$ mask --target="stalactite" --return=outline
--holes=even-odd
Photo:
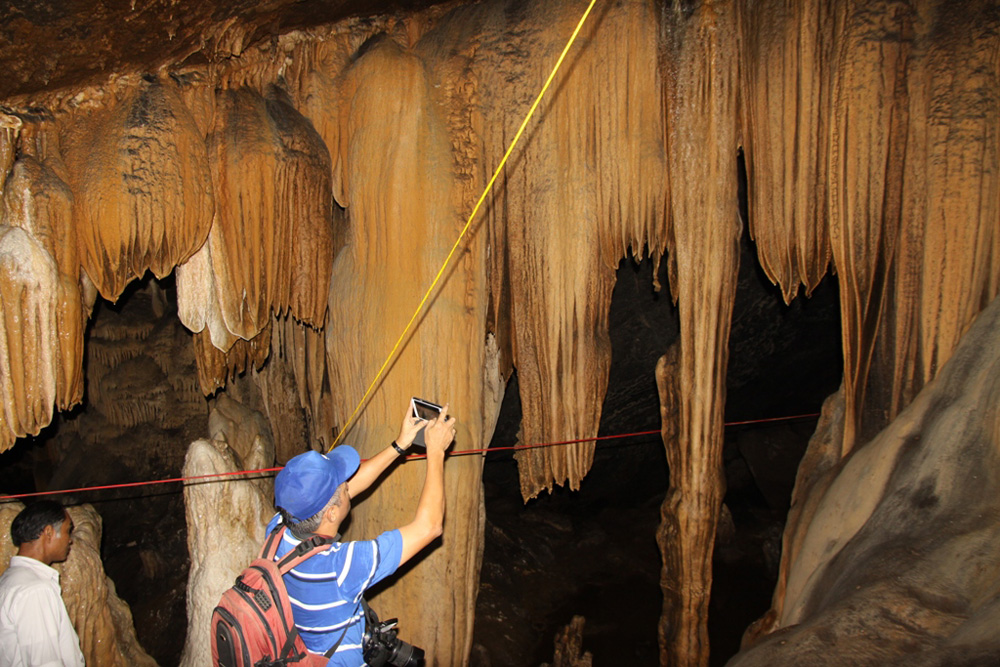
[[[87,410],[103,416],[110,426],[123,427],[119,429],[100,427],[92,428],[108,440],[130,428],[145,424],[156,429],[167,430],[185,427],[193,415],[205,412],[205,400],[197,385],[196,367],[193,355],[188,350],[191,344],[188,336],[172,318],[172,312],[161,305],[161,292],[154,281],[131,293],[126,308],[104,308],[89,329],[87,363]]]
[[[74,196],[74,221],[82,265],[104,298],[115,301],[127,283],[151,270],[157,277],[164,277],[201,247],[211,226],[213,202],[206,149],[200,132],[180,98],[173,80],[144,77],[116,104],[109,103],[88,114],[81,113],[63,126],[65,154]]]
[[[333,111],[339,108],[341,91],[335,83],[336,77],[350,66],[352,56],[365,41],[384,29],[382,22],[373,22],[373,25],[359,26],[354,30],[339,32],[296,44],[287,76],[298,109],[308,118],[325,144],[331,151],[331,174],[333,178],[334,198],[341,206],[348,206],[343,190],[339,186],[343,181],[339,151],[340,117]]]
[[[513,363],[517,368],[523,415],[521,439],[527,443],[557,441],[595,436],[610,363],[607,317],[619,259],[631,250],[640,257],[646,246],[656,255],[664,246],[666,198],[661,83],[656,74],[657,47],[651,7],[639,2],[598,9],[581,32],[582,45],[573,50],[497,183],[488,213],[492,246],[501,250],[491,255],[492,320],[502,327],[509,320],[510,330],[498,329],[500,350],[515,349]],[[578,20],[578,7],[537,5],[485,20],[475,66],[479,89],[502,93],[484,96],[484,148],[490,170],[497,164]],[[524,499],[562,483],[576,490],[592,464],[593,442],[551,449],[533,449],[517,453]],[[504,20],[494,29],[488,21]]]
[[[0,197],[4,191],[4,183],[16,157],[18,139],[23,122],[19,116],[15,114],[7,113],[5,109],[0,106]]]
[[[665,78],[671,212],[668,249],[672,266],[671,288],[680,310],[680,341],[676,361],[676,397],[671,404],[676,411],[663,420],[677,420],[675,453],[670,468],[670,488],[663,507],[664,522],[676,521],[676,539],[665,545],[664,563],[678,568],[670,574],[680,604],[661,618],[661,660],[673,665],[708,665],[709,649],[707,623],[712,577],[712,553],[724,488],[722,468],[723,416],[730,322],[737,280],[741,227],[737,207],[737,101],[738,80],[735,2],[704,2],[691,13],[670,9],[663,16],[669,63]]]
[[[770,279],[781,287],[786,304],[796,295],[800,282],[808,296],[826,273],[831,257],[827,210],[828,112],[831,94],[829,73],[834,65],[833,48],[835,28],[833,2],[824,1],[807,4],[783,0],[739,4],[742,75],[741,114],[748,186],[749,230],[757,245],[760,264]]]
[[[949,6],[925,1],[918,12],[926,20],[915,27],[915,44],[907,81],[910,103],[905,172],[902,177],[903,227],[896,263],[889,318],[881,333],[889,341],[883,365],[892,369],[886,373],[891,390],[887,415],[890,420],[936,375],[977,313],[998,294],[1000,283],[1000,230],[1000,138],[997,127],[1000,116],[1000,75],[997,71],[998,20],[990,3],[966,3],[960,16],[954,16]]]
[[[280,461],[287,460],[289,453],[293,455],[300,452],[306,443],[320,443],[324,451],[333,444],[336,423],[332,412],[331,385],[329,380],[324,337],[322,333],[287,317],[278,319],[275,325],[271,358],[259,377],[263,383],[276,383],[284,386],[283,375],[291,382],[290,393],[284,400],[295,399],[296,409],[303,411],[306,423],[307,438],[288,447],[283,447],[280,440],[276,447]]]
[[[844,444],[845,453],[858,444],[862,404],[877,332],[882,317],[890,267],[897,251],[900,224],[903,165],[908,117],[908,93],[905,74],[912,35],[913,10],[894,0],[886,0],[874,3],[848,3],[842,36],[838,42],[830,113],[830,229],[832,252],[840,284],[846,420]]]
[[[0,402],[5,408],[0,414],[0,451],[8,449],[17,437],[36,433],[50,422],[56,398],[57,379],[59,375],[57,333],[57,314],[58,272],[53,258],[33,236],[18,227],[0,226],[0,311],[3,315],[0,325],[0,375]]]
[[[142,351],[141,345],[129,346],[117,342],[104,345],[92,338],[89,342],[89,348],[93,358],[96,361],[102,366],[108,368],[117,366],[126,361],[134,358],[140,355]]]
[[[225,352],[219,350],[205,333],[196,333],[193,338],[199,383],[202,392],[206,397],[214,394],[217,389],[225,386],[228,380],[250,368],[259,369],[266,361],[270,352],[271,329],[270,322],[259,334],[250,340],[239,339]]]
[[[329,152],[309,122],[296,111],[282,91],[272,86],[266,99],[246,88],[221,91],[216,102],[216,125],[209,139],[217,203],[216,218],[208,242],[178,273],[179,306],[183,323],[197,333],[208,327],[214,345],[225,352],[236,338],[253,339],[268,323],[272,314],[291,313],[296,319],[320,328],[325,321],[327,293],[335,248],[334,223]]]
[[[89,303],[84,308],[79,261],[72,224],[73,195],[65,181],[66,171],[61,159],[56,132],[50,119],[45,117],[31,117],[22,130],[19,158],[12,165],[4,190],[0,224],[19,227],[31,234],[54,259],[58,272],[56,318],[55,345],[56,363],[59,369],[56,391],[56,408],[68,409],[83,399],[83,342],[85,321],[90,309]]]
[[[704,664],[712,541],[721,494],[719,447],[730,308],[735,285],[737,124],[741,124],[749,185],[749,222],[763,268],[787,299],[815,287],[832,261],[840,282],[845,366],[843,437],[831,437],[813,473],[862,444],[873,423],[895,416],[936,374],[975,315],[1000,290],[997,28],[993,4],[975,0],[956,12],[938,0],[796,3],[785,0],[652,3],[635,1],[599,5],[461,249],[445,283],[345,438],[370,453],[389,439],[411,394],[452,401],[464,429],[457,448],[481,446],[492,430],[504,377],[518,369],[524,413],[523,441],[538,442],[596,435],[610,358],[606,320],[616,267],[622,255],[667,252],[672,293],[681,308],[682,331],[664,404],[664,440],[671,457],[671,488],[661,529],[665,563],[664,654],[671,663]],[[80,400],[79,340],[96,288],[113,300],[133,277],[178,269],[179,316],[195,334],[200,390],[211,395],[236,373],[263,365],[272,345],[282,361],[267,404],[305,412],[311,445],[332,443],[402,330],[572,28],[579,7],[502,0],[443,7],[406,19],[379,17],[253,43],[238,20],[218,24],[206,33],[204,67],[184,63],[167,78],[124,76],[101,90],[55,93],[53,128],[0,108],[0,186],[4,197],[0,247],[2,448],[48,423],[52,409]],[[469,651],[482,509],[475,458],[449,462],[449,530],[442,547],[381,599],[441,664],[461,663]],[[519,454],[525,499],[563,483],[578,489],[594,454],[592,444]],[[400,522],[420,488],[416,465],[401,470],[355,514],[359,527]],[[171,418],[160,408],[123,403],[106,409],[115,423]],[[140,364],[133,348],[95,343],[95,365]],[[814,500],[803,483],[790,523],[811,521]],[[132,387],[94,380],[93,398],[112,403]],[[442,579],[458,580],[431,613],[413,601],[436,598]],[[790,526],[785,553],[798,554],[805,526]],[[154,374],[166,366],[156,354],[142,366]],[[774,619],[782,618],[784,599],[776,597]],[[61,127],[65,152],[52,139]]]
[[[213,252],[218,253],[220,257],[226,256],[219,240],[221,236],[210,233],[209,239],[189,260],[176,268],[176,281],[178,297],[178,317],[185,327],[197,335],[207,336],[210,342],[217,350],[227,352],[240,338],[228,328],[220,301],[219,285],[213,260]],[[220,272],[226,269],[225,260],[218,261]]]
[[[123,364],[142,357],[155,324],[150,320],[124,321],[119,319],[109,320],[105,318],[96,323],[91,330],[88,339],[88,405],[99,406],[109,406],[107,410],[118,410],[120,406],[114,405],[117,397],[105,395],[103,378]],[[141,381],[146,381],[140,374]],[[128,421],[123,418],[122,423]]]
[[[997,292],[1000,276],[997,265],[998,167],[997,119],[1000,115],[996,64],[998,19],[990,3],[966,4],[961,12],[934,0],[915,3],[835,3],[834,46],[837,64],[821,73],[831,81],[831,98],[824,115],[829,118],[831,240],[840,283],[845,369],[843,435],[830,423],[830,442],[823,442],[819,430],[809,452],[824,459],[820,469],[830,468],[830,448],[837,447],[841,458],[899,415],[949,358],[970,321]],[[748,641],[791,622],[790,601],[800,594],[788,589],[789,570],[802,558],[802,543],[831,479],[816,479],[816,459],[803,461],[785,534],[780,577],[771,610],[748,637]]]

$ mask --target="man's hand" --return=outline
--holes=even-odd
[[[427,422],[424,439],[427,452],[424,484],[413,521],[399,529],[402,540],[400,565],[407,562],[421,550],[443,534],[443,525],[445,510],[444,464],[445,452],[452,443],[455,435],[455,419],[448,416],[449,405],[445,403],[438,417]]]
[[[425,445],[428,453],[435,452],[445,452],[452,443],[456,433],[455,424],[455,418],[448,416],[449,404],[446,403],[442,408],[441,412],[438,417],[427,422],[426,430],[424,435]]]
[[[395,442],[401,448],[405,450],[410,447],[418,432],[427,425],[428,422],[412,415],[412,410],[408,409],[405,415],[397,438]]]

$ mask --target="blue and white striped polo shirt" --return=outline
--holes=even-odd
[[[307,648],[316,653],[325,653],[344,633],[344,637],[328,665],[340,667],[356,667],[364,665],[362,646],[364,627],[364,617],[361,599],[365,590],[396,571],[400,563],[402,548],[402,537],[397,529],[380,534],[375,540],[331,544],[327,549],[311,556],[284,577],[293,612],[293,618]],[[301,542],[286,530],[278,547],[276,560],[287,553]],[[280,515],[275,515],[267,526],[268,535],[278,523]]]

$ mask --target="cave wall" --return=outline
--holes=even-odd
[[[790,562],[773,625],[780,629],[766,637],[749,631],[742,652],[729,663],[734,667],[782,664],[813,665],[982,665],[995,663],[1000,653],[995,630],[1000,612],[1000,574],[994,548],[998,530],[998,393],[1000,389],[1000,299],[996,299],[979,316],[941,371],[888,427],[825,474],[807,506],[808,521],[799,524],[801,535],[785,545],[785,560]],[[843,429],[818,429],[807,456],[839,450]]]
[[[990,3],[896,2],[717,1],[663,4],[639,1],[600,5],[437,290],[377,385],[370,385],[445,255],[582,9],[568,3],[458,2],[407,15],[352,19],[253,41],[234,24],[204,45],[204,57],[116,73],[98,85],[10,96],[0,115],[2,326],[0,330],[0,447],[6,448],[82,399],[82,331],[97,292],[113,302],[134,278],[177,272],[179,318],[194,335],[200,389],[210,395],[242,372],[258,382],[273,421],[289,410],[301,410],[309,443],[279,445],[279,461],[313,443],[329,447],[339,436],[369,455],[390,439],[409,395],[450,400],[462,426],[457,448],[477,448],[489,440],[506,376],[518,368],[525,443],[595,436],[610,360],[607,317],[615,266],[628,252],[666,254],[682,324],[663,425],[673,473],[664,522],[679,532],[663,546],[679,598],[664,614],[664,652],[684,664],[705,664],[710,557],[721,497],[721,429],[729,329],[738,258],[737,151],[742,147],[748,175],[749,224],[763,268],[789,300],[834,269],[840,282],[845,376],[842,457],[891,420],[934,377],[977,312],[998,292],[996,9]],[[481,534],[480,458],[469,456],[448,463],[449,512],[444,543],[383,596],[418,643],[443,663],[461,661],[469,649]],[[518,453],[524,499],[562,483],[576,489],[591,464],[593,444]],[[407,464],[357,510],[354,530],[367,535],[409,519],[422,479],[417,465]]]

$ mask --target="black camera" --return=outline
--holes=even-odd
[[[399,639],[397,635],[397,619],[391,619],[380,623],[374,611],[365,602],[364,606],[365,616],[365,629],[363,641],[363,654],[365,662],[370,667],[382,667],[389,665],[396,667],[423,667],[425,663],[425,652],[421,649]]]

